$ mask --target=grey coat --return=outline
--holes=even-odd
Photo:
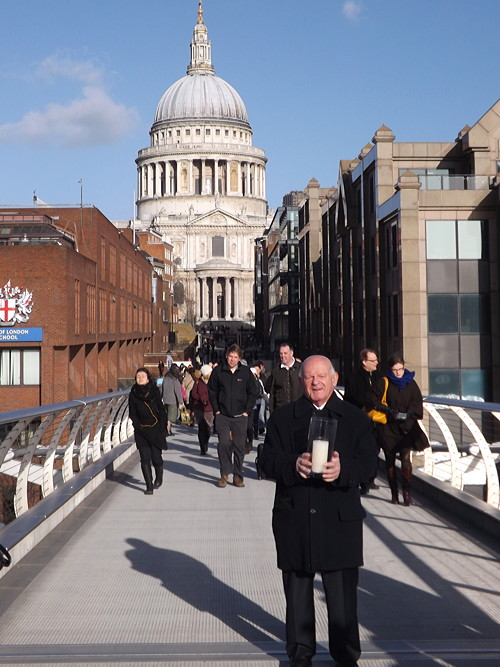
[[[183,399],[179,380],[169,373],[167,373],[163,379],[161,392],[162,396],[162,400],[165,405],[176,405],[183,404]]]

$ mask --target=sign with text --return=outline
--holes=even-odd
[[[18,328],[8,328],[2,327],[0,330],[0,343],[27,342],[38,342],[42,341],[42,336],[43,332],[42,327]]]

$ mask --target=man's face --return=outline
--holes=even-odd
[[[280,359],[281,363],[287,366],[289,366],[292,364],[293,352],[291,348],[287,345],[280,348],[279,355],[280,353]]]
[[[235,352],[229,352],[227,356],[227,362],[229,366],[230,369],[233,369],[237,367],[240,360],[240,359],[239,355]]]
[[[373,372],[377,370],[378,364],[378,360],[377,356],[373,353],[369,352],[366,359],[362,360],[362,365],[365,370],[369,372]]]
[[[321,406],[329,399],[333,392],[338,380],[338,374],[333,372],[331,364],[325,357],[315,356],[305,360],[302,369],[302,378],[301,380],[304,394],[314,405]]]

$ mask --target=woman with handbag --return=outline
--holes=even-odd
[[[194,371],[194,385],[191,391],[191,403],[195,418],[198,425],[198,439],[200,447],[200,453],[206,456],[208,449],[208,445],[214,419],[212,407],[210,403],[207,385],[213,368],[209,365],[203,365],[200,370]]]
[[[380,380],[367,398],[367,408],[386,414],[385,424],[377,419],[376,426],[378,443],[384,452],[387,477],[391,493],[391,502],[399,505],[398,486],[395,463],[398,454],[401,464],[403,499],[405,506],[413,505],[410,490],[412,473],[411,450],[421,451],[430,445],[418,422],[423,416],[423,401],[420,389],[414,379],[415,373],[405,368],[405,362],[401,354],[395,353],[389,359],[385,377]]]
[[[156,381],[152,377],[149,371],[144,368],[139,368],[135,375],[135,383],[131,388],[129,396],[129,416],[133,424],[136,443],[140,456],[141,468],[146,484],[145,495],[153,495],[153,489],[158,488],[162,485],[163,477],[163,468],[162,449],[166,448],[165,436],[167,416]],[[154,483],[152,473],[152,464],[155,470],[156,475]]]

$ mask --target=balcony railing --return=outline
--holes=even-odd
[[[423,190],[488,190],[490,187],[490,180],[488,176],[468,175],[418,175]]]

